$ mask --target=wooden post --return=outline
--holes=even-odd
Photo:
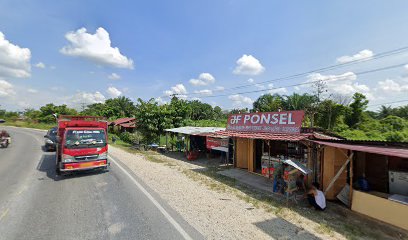
[[[351,153],[347,160],[346,161],[334,177],[331,181],[326,189],[325,189],[324,193],[326,196],[326,194],[331,188],[334,184],[336,180],[340,177],[341,173],[343,172],[347,165],[353,157],[354,153],[355,152],[351,152]]]
[[[351,155],[350,164],[350,168],[349,173],[350,181],[349,186],[350,184],[349,197],[349,206],[351,210],[352,203],[353,187],[353,158],[354,152],[352,151]]]
[[[168,149],[168,132],[166,132],[166,152]]]

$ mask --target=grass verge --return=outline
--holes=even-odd
[[[39,129],[48,130],[56,126],[56,124],[55,124],[37,123],[24,121],[7,121],[4,123],[2,123],[2,125],[9,126],[21,127]]]

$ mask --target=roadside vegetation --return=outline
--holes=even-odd
[[[168,103],[160,104],[153,98],[146,101],[139,99],[135,102],[124,96],[107,100],[103,103],[96,103],[85,106],[81,112],[63,105],[58,106],[51,103],[37,109],[29,109],[19,112],[0,110],[0,118],[5,119],[9,125],[46,129],[55,125],[54,113],[61,115],[86,115],[105,116],[109,121],[124,117],[135,117],[137,121],[137,133],[133,134],[114,132],[121,141],[131,144],[137,142],[148,144],[153,143],[164,144],[164,129],[186,126],[199,126],[226,127],[228,114],[260,111],[264,112],[282,110],[305,110],[304,127],[316,127],[352,140],[371,140],[408,142],[408,105],[393,108],[389,106],[378,106],[378,111],[368,111],[369,102],[364,94],[356,93],[351,97],[328,94],[323,84],[315,86],[315,92],[302,94],[294,93],[290,95],[266,94],[259,97],[253,104],[252,109],[233,109],[228,111],[197,100],[190,101],[173,97]],[[170,140],[174,142],[173,136]]]

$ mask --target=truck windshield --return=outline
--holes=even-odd
[[[106,146],[106,138],[105,131],[103,130],[68,130],[66,133],[65,147],[70,148],[87,148],[102,147]]]

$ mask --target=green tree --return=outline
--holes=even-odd
[[[386,106],[382,105],[380,110],[378,116],[380,119],[388,117],[389,115],[393,115],[393,108],[390,106]]]
[[[253,103],[253,111],[266,112],[268,112],[277,111],[278,109],[283,107],[283,97],[278,94],[270,95],[272,94],[265,94],[261,96]]]
[[[164,133],[164,129],[173,127],[172,122],[172,112],[167,104],[159,106],[157,102],[153,98],[148,101],[144,101],[139,98],[136,106],[136,110],[135,114],[137,121],[137,127],[139,132],[142,133],[144,142],[150,144],[148,143],[158,142],[160,135]]]
[[[81,113],[81,115],[90,116],[102,116],[109,117],[105,115],[106,111],[106,105],[103,103],[95,103],[87,106]]]
[[[215,106],[213,110],[213,119],[216,120],[225,119],[226,117],[222,111],[222,110],[219,106]]]
[[[318,114],[316,116],[316,121],[317,125],[321,127],[326,129],[331,130],[339,123],[340,119],[340,117],[344,114],[345,108],[343,105],[338,104],[331,100],[325,100],[320,103],[318,110]]]
[[[391,115],[379,121],[382,125],[383,132],[384,131],[402,131],[406,128],[408,128],[408,121],[396,116],[394,116]]]
[[[228,114],[235,114],[244,113],[248,113],[249,111],[249,109],[248,108],[244,108],[242,109],[232,109],[231,112],[230,110]]]
[[[192,120],[196,120],[213,119],[214,115],[213,109],[211,105],[206,103],[203,103],[198,100],[195,100],[188,103],[190,111],[190,119]]]
[[[78,114],[76,110],[71,108],[68,108],[65,104],[57,106],[52,103],[49,103],[44,106],[40,107],[40,112],[41,112],[38,117],[39,122],[47,123],[51,123],[55,122],[55,118],[52,114],[63,115],[76,115]]]
[[[367,107],[368,101],[364,95],[360,93],[355,93],[353,96],[353,101],[349,106],[349,108],[346,114],[345,120],[347,125],[352,128],[356,128],[357,125],[362,122],[363,118],[363,113],[364,111]]]
[[[408,105],[404,105],[406,106],[402,106],[394,109],[394,114],[397,116],[405,119],[408,120]]]
[[[176,97],[173,97],[170,102],[168,106],[169,108],[167,109],[170,115],[170,119],[172,120],[172,124],[174,127],[178,127],[185,126],[185,121],[189,118],[189,114],[191,110],[189,105],[187,101]]]
[[[126,117],[133,117],[137,108],[135,106],[131,99],[128,98],[123,96],[119,96],[121,97],[106,100],[105,103],[105,107],[102,115],[110,119],[114,119]]]

